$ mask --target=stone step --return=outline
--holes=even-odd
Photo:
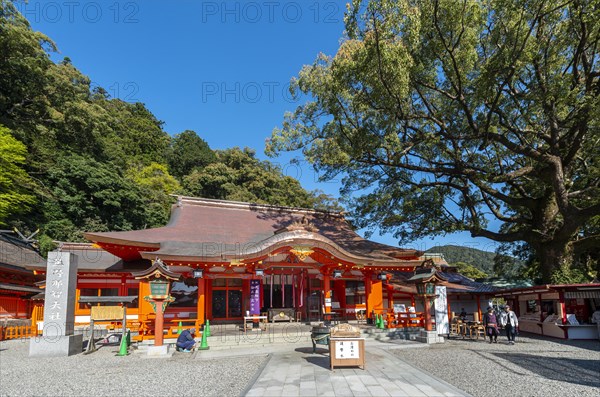
[[[419,335],[421,331],[421,328],[416,328],[413,327],[409,328],[396,328],[388,329],[366,328],[361,331],[361,336],[369,339],[373,339],[384,342],[386,341],[401,340],[414,341]]]

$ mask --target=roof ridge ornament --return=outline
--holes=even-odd
[[[181,278],[181,274],[176,273],[169,270],[168,268],[160,258],[156,257],[152,262],[152,266],[145,270],[138,272],[132,273],[135,279],[139,279],[164,278],[168,280],[178,280]]]
[[[297,231],[306,231],[315,233],[319,231],[319,230],[313,223],[308,220],[306,216],[303,216],[301,220],[297,220],[286,226],[282,228],[275,231],[274,234],[279,234],[284,232]]]

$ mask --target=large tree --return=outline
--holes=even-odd
[[[211,163],[215,162],[216,158],[214,153],[210,148],[207,142],[196,134],[196,132],[190,130],[186,130],[172,138],[167,158],[170,173],[174,176],[180,179],[197,169],[201,169]]]
[[[356,224],[394,232],[403,242],[428,235],[467,230],[474,237],[484,237],[504,243],[525,242],[533,249],[544,281],[549,282],[554,271],[571,263],[573,253],[584,247],[599,247],[600,237],[589,225],[600,215],[600,160],[598,47],[600,34],[600,2],[592,0],[554,2],[538,0],[384,0],[365,2],[353,0],[346,17],[346,37],[334,58],[320,55],[312,66],[305,66],[292,86],[298,92],[310,95],[313,99],[286,116],[281,129],[276,129],[267,145],[267,153],[299,149],[327,177],[344,174],[344,193],[350,197]],[[490,218],[500,221],[502,228],[490,227]]]

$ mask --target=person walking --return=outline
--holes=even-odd
[[[511,309],[509,305],[505,305],[505,311],[501,317],[501,323],[502,327],[506,330],[506,334],[508,339],[508,344],[514,345],[515,341],[515,336],[517,332],[518,328],[518,319],[515,313]]]
[[[489,336],[489,343],[497,343],[498,329],[498,318],[494,312],[492,307],[489,307],[486,314],[484,315],[483,322],[486,331],[486,335]]]

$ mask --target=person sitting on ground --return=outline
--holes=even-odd
[[[486,335],[489,336],[489,343],[497,343],[498,329],[498,320],[496,315],[494,312],[492,307],[489,307],[486,314],[484,316],[483,321],[486,331]]]
[[[505,313],[501,317],[500,321],[503,328],[505,329],[508,340],[508,344],[514,345],[515,341],[515,336],[518,330],[518,319],[515,313],[511,309],[509,305],[505,305]]]
[[[195,328],[191,328],[183,331],[181,333],[178,337],[176,344],[178,351],[191,352],[195,346],[195,341],[193,335],[195,332]]]

